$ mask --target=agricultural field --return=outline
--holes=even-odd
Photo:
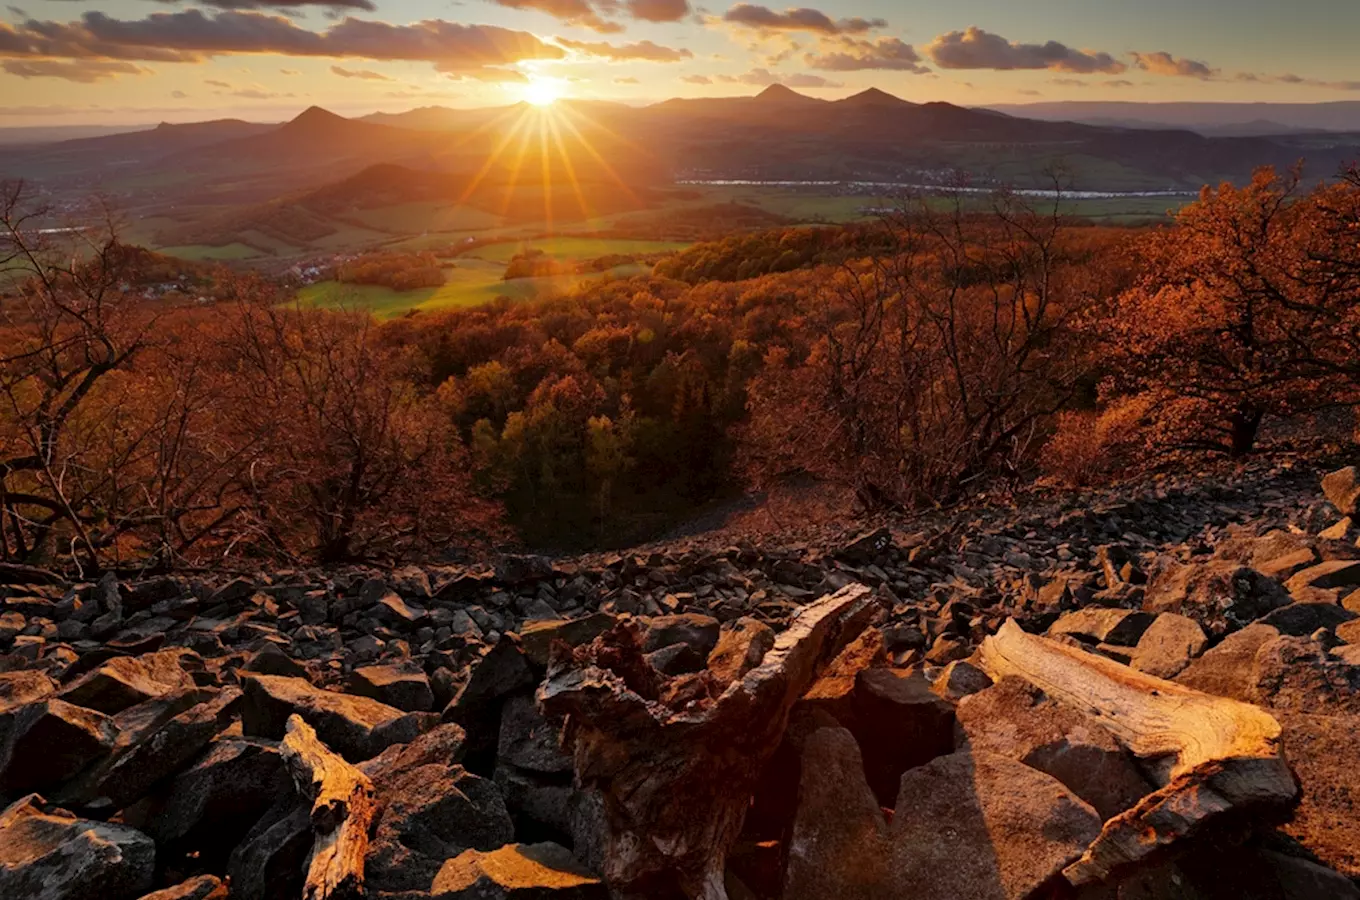
[[[673,252],[688,247],[688,242],[557,236],[524,241],[508,241],[484,245],[468,251],[464,255],[492,262],[507,263],[515,256],[533,250],[538,250],[550,257],[561,260],[588,260],[613,255],[629,255],[634,256]]]
[[[346,284],[330,281],[310,285],[299,291],[298,300],[302,305],[312,307],[370,311],[378,319],[391,319],[414,311],[425,312],[480,305],[505,296],[513,300],[526,300],[569,293],[582,283],[609,278],[624,278],[649,272],[651,267],[634,264],[619,266],[605,272],[565,276],[503,279],[504,265],[482,260],[464,259],[454,268],[446,270],[446,282],[440,286],[400,292],[383,286]]]

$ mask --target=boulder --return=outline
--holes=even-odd
[[[1299,571],[1317,563],[1318,559],[1315,549],[1309,547],[1303,547],[1259,563],[1254,564],[1254,568],[1271,578],[1283,582],[1287,580]]]
[[[1100,819],[1092,809],[1051,777],[1007,758],[962,750],[905,773],[889,826],[859,771],[857,748],[852,736],[843,729],[822,729],[808,739],[785,883],[784,900],[887,900],[902,897],[924,900],[1019,900],[1030,897],[1053,880],[1100,832]]]
[[[867,782],[882,806],[891,807],[895,801],[902,773],[954,750],[955,711],[953,705],[932,692],[928,683],[919,672],[908,673],[887,669],[867,669],[858,673],[849,716],[842,722],[853,734],[861,750]]]
[[[87,766],[109,755],[116,741],[117,730],[110,718],[102,713],[76,706],[57,699],[48,699],[9,709],[0,715],[0,795],[10,795],[47,789],[73,777]]]
[[[965,697],[987,689],[993,684],[992,678],[972,663],[960,660],[949,663],[936,677],[931,686],[932,692],[948,700],[958,701]]]
[[[150,837],[126,826],[78,819],[64,810],[46,808],[37,795],[27,795],[0,812],[0,897],[28,900],[134,900],[151,888],[156,866],[156,847]]]
[[[0,715],[11,709],[31,702],[49,697],[56,692],[56,682],[46,673],[36,670],[21,670],[9,672],[0,672]]]
[[[1129,663],[1135,669],[1157,677],[1170,679],[1185,669],[1193,659],[1203,653],[1209,642],[1201,627],[1192,619],[1173,613],[1163,613],[1157,617],[1140,638]]]
[[[507,763],[523,770],[545,773],[571,773],[571,759],[560,749],[558,728],[547,720],[538,709],[532,694],[523,694],[508,699],[502,710],[497,756],[498,762]]]
[[[1337,626],[1360,617],[1356,614],[1334,603],[1320,602],[1296,602],[1274,610],[1259,620],[1260,624],[1272,626],[1285,635],[1300,637],[1312,634],[1319,629],[1334,630]]]
[[[720,632],[720,624],[717,619],[696,613],[686,613],[668,616],[646,617],[642,619],[645,629],[643,648],[648,653],[676,644],[685,644],[695,649],[703,659],[716,647]]]
[[[167,852],[180,853],[204,851],[202,862],[225,862],[227,855],[263,814],[281,797],[293,793],[276,744],[255,739],[226,737],[216,739],[199,759],[152,795],[124,812],[128,821],[145,829]]]
[[[431,764],[450,766],[460,763],[464,758],[466,735],[464,730],[456,724],[446,723],[437,726],[406,744],[396,744],[384,750],[381,754],[360,764],[359,769],[377,784],[381,785],[385,778],[408,769]]]
[[[58,695],[66,702],[112,715],[136,704],[177,691],[195,687],[195,681],[186,666],[201,670],[202,662],[194,652],[176,648],[136,657],[114,657],[96,669],[83,675]]]
[[[409,712],[424,712],[432,709],[434,701],[433,694],[429,680],[419,666],[413,663],[402,663],[358,667],[351,674],[348,684],[350,692],[373,699],[392,707]]]
[[[408,713],[366,697],[358,697],[319,689],[300,678],[252,674],[243,676],[241,681],[245,696],[242,707],[242,723],[245,734],[278,740],[282,738],[288,717],[295,713],[315,729],[322,741],[349,761],[356,762],[373,757],[392,744],[409,742],[434,723],[418,713]]]
[[[294,660],[275,644],[266,643],[248,659],[241,669],[246,672],[278,676],[306,678],[307,672],[304,666]]]
[[[560,641],[573,648],[590,642],[617,624],[617,617],[608,613],[597,612],[584,617],[570,620],[555,619],[527,621],[520,633],[524,653],[535,666],[544,668],[548,665],[551,643]]]
[[[468,849],[492,850],[514,840],[513,826],[501,795],[492,782],[467,772],[461,766],[434,763],[383,772],[373,780],[381,805],[365,863],[368,888],[379,892],[427,889],[444,861]]]
[[[1268,625],[1254,624],[1242,630],[1230,635],[1196,659],[1173,679],[1178,683],[1198,691],[1247,702],[1255,702],[1255,692],[1253,668],[1256,654],[1263,645],[1279,636],[1278,630]]]
[[[1360,477],[1355,466],[1349,466],[1325,475],[1320,483],[1325,497],[1343,516],[1353,516],[1360,515]]]
[[[1322,716],[1282,711],[1278,716],[1282,726],[1285,754],[1296,774],[1301,788],[1300,802],[1293,815],[1280,829],[1296,840],[1323,862],[1350,878],[1360,879],[1360,759],[1360,749],[1355,736],[1360,733],[1360,716]]]
[[[706,664],[709,672],[719,683],[728,684],[740,678],[760,664],[764,656],[774,645],[775,633],[768,625],[749,617],[742,617],[723,625],[716,645],[708,656]]]
[[[1147,613],[1127,609],[1088,607],[1062,615],[1047,631],[1050,636],[1070,636],[1091,644],[1110,644],[1118,646],[1133,647],[1156,618]]]
[[[227,887],[218,877],[211,875],[201,875],[171,887],[166,888],[143,896],[140,900],[228,900],[229,895]]]
[[[1201,564],[1173,565],[1157,572],[1149,583],[1144,603],[1145,610],[1156,613],[1173,612],[1192,618],[1210,635],[1220,637],[1250,624],[1272,610],[1292,602],[1289,593],[1277,582],[1254,569],[1229,561],[1214,560]]]
[[[1336,559],[1317,564],[1301,570],[1287,580],[1286,587],[1290,593],[1306,600],[1310,591],[1350,590],[1360,586],[1360,561]]]
[[[1310,638],[1279,636],[1263,644],[1254,657],[1251,672],[1254,701],[1273,708],[1323,715],[1360,715],[1360,662],[1348,662],[1329,653],[1325,645]]]
[[[445,862],[429,887],[431,900],[608,900],[609,892],[602,882],[574,860],[570,852],[555,843],[512,844],[487,852],[469,850]]]
[[[231,853],[225,868],[231,884],[231,900],[296,900],[302,893],[306,861],[313,844],[310,810],[291,790],[259,818]]]
[[[1102,819],[1109,819],[1128,809],[1155,789],[1141,774],[1132,757],[1098,721],[1077,709],[1054,702],[1038,689],[1018,678],[1006,677],[989,689],[965,698],[957,705],[958,726],[969,750],[1010,758],[1052,776],[1097,811]]]

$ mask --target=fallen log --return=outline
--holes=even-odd
[[[640,647],[631,647],[626,622],[572,657],[555,659],[537,696],[547,715],[567,718],[563,744],[572,754],[577,786],[600,799],[603,812],[600,869],[617,896],[659,898],[678,896],[708,900],[728,900],[723,881],[726,855],[739,834],[759,773],[783,737],[791,708],[814,681],[823,667],[863,630],[874,612],[869,589],[853,584],[802,609],[756,667],[715,696],[700,700],[663,698],[639,671]]]
[[[370,826],[375,813],[374,786],[363,773],[326,747],[317,737],[315,730],[295,713],[289,717],[280,749],[284,761],[299,793],[312,803],[310,817],[314,840],[308,860],[302,900],[357,900],[364,895],[364,862],[368,846]]]
[[[1159,788],[1130,809],[1107,821],[1084,855],[1063,871],[1068,881],[1077,886],[1098,881],[1204,830],[1208,825],[1255,815],[1268,816],[1286,810],[1299,791],[1283,755],[1280,723],[1259,707],[1195,691],[1068,645],[1027,634],[1011,620],[981,646],[981,665],[995,680],[1010,675],[1025,679],[1057,702],[1071,705],[1094,717],[1147,766]]]

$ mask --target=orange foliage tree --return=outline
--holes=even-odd
[[[1360,176],[1353,170],[1340,180],[1303,192],[1298,169],[1282,175],[1268,168],[1259,170],[1248,185],[1204,188],[1199,199],[1181,212],[1174,225],[1150,234],[1139,247],[1142,276],[1097,328],[1114,355],[1105,399],[1136,397],[1146,412],[1147,430],[1181,446],[1222,451],[1239,456],[1254,449],[1263,420],[1356,403],[1360,398]]]

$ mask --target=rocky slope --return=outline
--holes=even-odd
[[[0,896],[58,898],[536,897],[977,898],[1360,898],[1360,754],[1360,533],[1354,470],[1326,478],[1306,459],[1278,458],[1244,467],[1000,506],[732,546],[708,537],[568,561],[509,556],[491,567],[279,572],[251,577],[104,578],[79,584],[20,567],[0,568]],[[1229,724],[1204,737],[1165,705]]]

